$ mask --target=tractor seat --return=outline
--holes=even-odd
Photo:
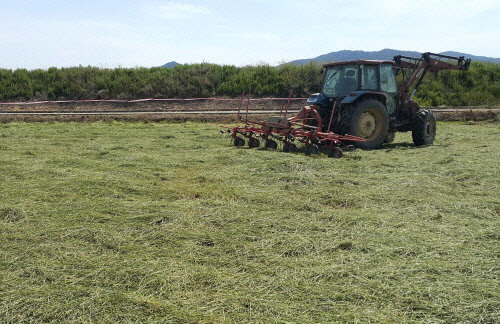
[[[347,94],[351,92],[356,91],[358,87],[358,83],[355,77],[355,71],[353,70],[349,70],[345,73],[344,78],[340,84],[341,86],[339,90],[341,90],[339,92],[343,94]]]

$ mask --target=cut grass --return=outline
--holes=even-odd
[[[415,148],[410,144],[411,134],[397,134],[395,143],[374,151],[363,151],[336,161],[323,155],[311,157],[261,149],[233,148],[227,138],[219,136],[217,125],[192,123],[181,124],[112,122],[80,123],[51,123],[7,123],[0,126],[0,316],[3,322],[345,322],[497,322],[499,317],[500,297],[498,284],[500,159],[499,124],[438,123],[438,138],[434,146]]]

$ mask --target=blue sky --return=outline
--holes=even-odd
[[[451,50],[486,56],[500,57],[500,0],[464,1],[370,0],[348,1],[331,0],[289,1],[256,0],[242,1],[203,1],[199,0],[173,1],[129,1],[123,0],[53,1],[0,0],[0,68],[41,68],[84,65],[111,67],[157,66],[173,60],[182,63],[208,62],[212,63],[242,65],[265,63],[273,65],[294,59],[309,58],[337,50],[350,49],[373,51],[388,48],[436,52]]]

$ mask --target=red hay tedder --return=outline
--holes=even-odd
[[[350,135],[339,135],[331,131],[332,117],[326,126],[314,106],[306,106],[300,110],[298,114],[292,117],[288,118],[288,113],[292,92],[290,90],[290,95],[286,106],[282,105],[279,116],[269,117],[267,121],[253,121],[248,119],[248,114],[249,100],[247,101],[245,119],[245,125],[232,127],[221,126],[227,129],[234,141],[234,146],[245,146],[245,137],[248,141],[248,146],[251,148],[260,146],[260,142],[259,138],[265,141],[265,147],[269,149],[276,149],[278,146],[278,141],[283,143],[283,152],[295,152],[297,149],[297,142],[303,144],[305,154],[310,155],[319,153],[319,146],[326,148],[329,157],[340,158],[343,154],[342,147],[353,147],[346,142],[362,142],[366,140],[362,138]],[[238,119],[242,119],[241,112],[244,99],[244,94],[243,92],[238,111]],[[333,111],[336,104],[334,102]],[[326,127],[326,131],[322,130]]]

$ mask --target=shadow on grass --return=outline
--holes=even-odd
[[[284,152],[282,148],[283,147],[280,147],[276,149],[269,149],[264,147],[260,147],[255,151],[269,151],[287,155],[305,155],[304,148],[304,147],[300,146],[296,151],[292,152]],[[361,160],[361,155],[359,155],[360,150],[358,149],[354,149],[350,150],[345,150],[343,155],[341,159],[357,160]],[[320,149],[320,153],[318,154],[313,154],[308,157],[312,157],[310,158],[318,157],[327,157],[327,151],[322,149]],[[331,158],[329,159],[336,160],[335,158]],[[246,147],[246,149],[250,149],[252,148]]]
[[[416,146],[412,143],[407,142],[403,143],[388,143],[384,144],[379,148],[382,149],[390,149],[407,148],[418,148],[427,147],[425,146]]]
[[[385,150],[386,152],[390,152],[394,150],[418,149],[426,147],[430,145],[417,146],[413,143],[409,142],[401,142],[397,143],[388,143],[384,144],[376,150]],[[260,151],[267,151],[281,153],[286,154],[301,155],[305,154],[303,146],[299,146],[297,150],[293,152],[284,152],[282,147],[280,146],[276,149],[271,149],[261,146],[257,148],[251,148],[246,145],[245,146],[237,147],[240,149]],[[351,149],[344,149],[344,154],[342,159],[358,160],[362,159],[359,153],[366,150],[356,148]],[[320,148],[320,155],[327,155],[326,149]],[[370,149],[365,151],[371,151]],[[313,157],[318,155],[312,155]]]

